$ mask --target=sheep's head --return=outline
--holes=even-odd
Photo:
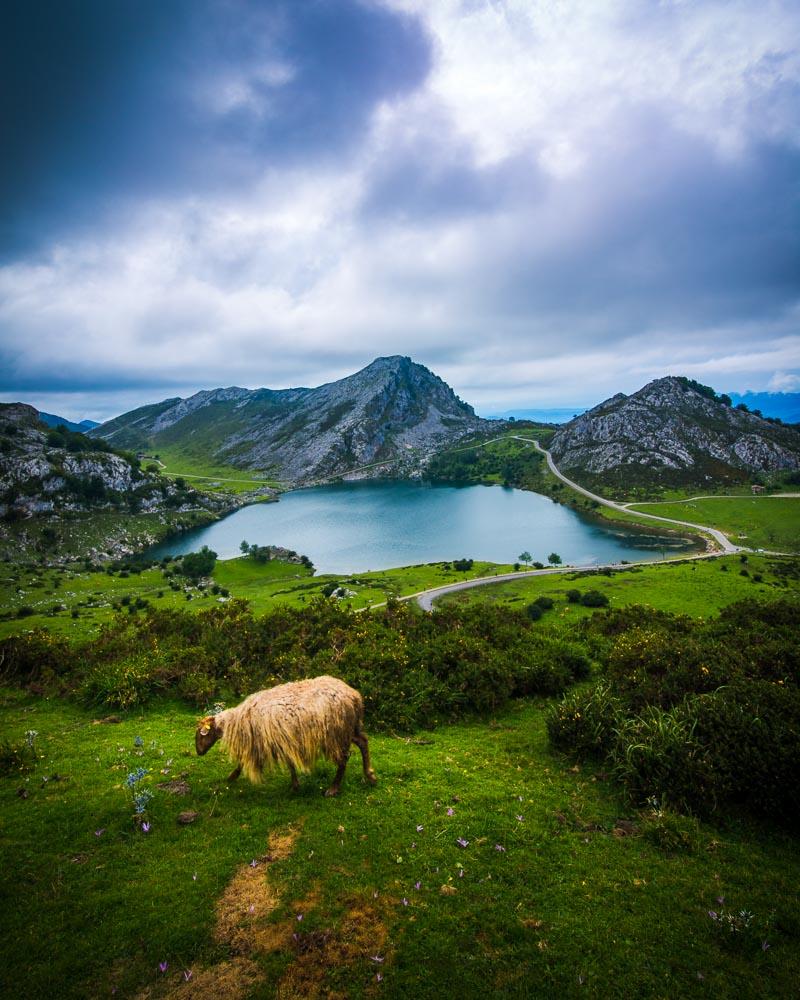
[[[222,734],[221,728],[216,723],[215,717],[212,715],[205,717],[199,721],[195,736],[195,742],[197,754],[202,756],[215,744]]]

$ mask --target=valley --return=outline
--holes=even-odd
[[[427,369],[390,357],[355,375],[359,403],[344,407],[340,385],[288,392],[220,390],[139,410],[92,432],[44,430],[26,409],[1,422],[6,490],[0,569],[0,830],[8,860],[9,937],[0,943],[2,967],[34,997],[45,996],[54,973],[66,998],[113,994],[153,1000],[303,996],[448,996],[455,980],[462,996],[580,996],[727,996],[757,996],[784,997],[798,975],[796,815],[800,542],[793,429],[746,421],[759,440],[712,479],[698,448],[722,453],[727,406],[680,379],[650,388],[630,421],[617,397],[563,427],[482,421]],[[352,761],[340,799],[321,799],[330,765],[319,763],[290,796],[284,774],[268,776],[262,786],[227,784],[224,752],[199,760],[191,749],[195,719],[256,689],[322,672],[344,678],[364,695],[377,787],[364,786]],[[662,392],[683,415],[655,465],[639,453]],[[46,963],[32,946],[42,927],[49,929]],[[676,473],[681,433],[694,442]],[[703,412],[702,432],[689,426],[693,406]],[[605,468],[583,462],[586,446]]]

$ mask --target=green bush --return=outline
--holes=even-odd
[[[617,732],[617,738],[611,752],[611,758],[616,775],[634,801],[641,804],[654,797],[680,810],[704,809],[716,803],[713,775],[706,749],[695,734],[695,721],[688,712],[677,709],[666,711],[649,705],[640,715],[626,718]]]
[[[152,658],[145,654],[138,653],[131,656],[109,663],[100,664],[91,669],[79,689],[85,702],[111,708],[127,709],[147,703],[157,687],[156,665]]]
[[[622,718],[622,706],[620,701],[612,692],[610,685],[601,681],[588,690],[571,692],[549,711],[546,721],[548,734],[552,744],[562,750],[570,750],[581,756],[605,756],[613,748],[617,729]]]
[[[580,602],[583,606],[595,608],[607,607],[609,604],[609,599],[607,595],[597,590],[589,590],[582,594],[580,598]]]
[[[573,603],[579,603],[582,595],[580,590],[572,588],[566,591],[566,597],[568,602]]]

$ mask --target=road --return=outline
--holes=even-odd
[[[542,447],[537,440],[524,438],[517,436],[517,440],[526,440],[533,444],[536,449],[545,455],[549,469],[555,476],[578,493],[602,505],[627,514],[635,514],[636,518],[644,518],[674,525],[692,528],[711,536],[717,543],[723,552],[729,554],[739,552],[741,548],[733,544],[724,533],[717,529],[692,522],[678,520],[639,511],[632,512],[626,505],[611,501],[588,490],[571,480],[558,470],[553,460],[551,453]]]
[[[628,564],[614,563],[602,565],[593,564],[584,566],[561,566],[536,570],[529,570],[463,581],[405,596],[400,600],[416,600],[423,610],[431,611],[434,601],[443,595],[480,586],[528,577],[591,570],[625,568]],[[636,516],[669,524],[692,528],[711,536],[718,543],[720,551],[706,552],[683,558],[711,558],[720,554],[728,554],[744,551],[741,547],[734,545],[725,534],[717,529],[687,521],[682,521],[636,511]],[[511,435],[516,439],[532,445],[545,456],[550,470],[556,477],[577,492],[602,505],[626,513],[632,513],[623,505],[606,499],[582,487],[561,473],[556,466],[549,451],[543,448],[537,440],[515,435]],[[648,564],[669,562],[674,560],[663,559],[659,560],[648,560]]]

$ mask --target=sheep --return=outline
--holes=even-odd
[[[292,790],[299,790],[297,772],[308,772],[320,757],[326,757],[338,766],[332,785],[325,792],[326,797],[338,795],[353,742],[361,750],[365,780],[373,786],[377,780],[371,765],[367,737],[362,728],[364,708],[361,694],[339,679],[327,675],[284,684],[252,694],[235,707],[201,719],[196,730],[195,743],[197,754],[203,756],[219,739],[224,742],[236,767],[227,779],[233,783],[243,771],[247,778],[256,783],[261,781],[264,769],[270,770],[284,764],[290,772]]]

